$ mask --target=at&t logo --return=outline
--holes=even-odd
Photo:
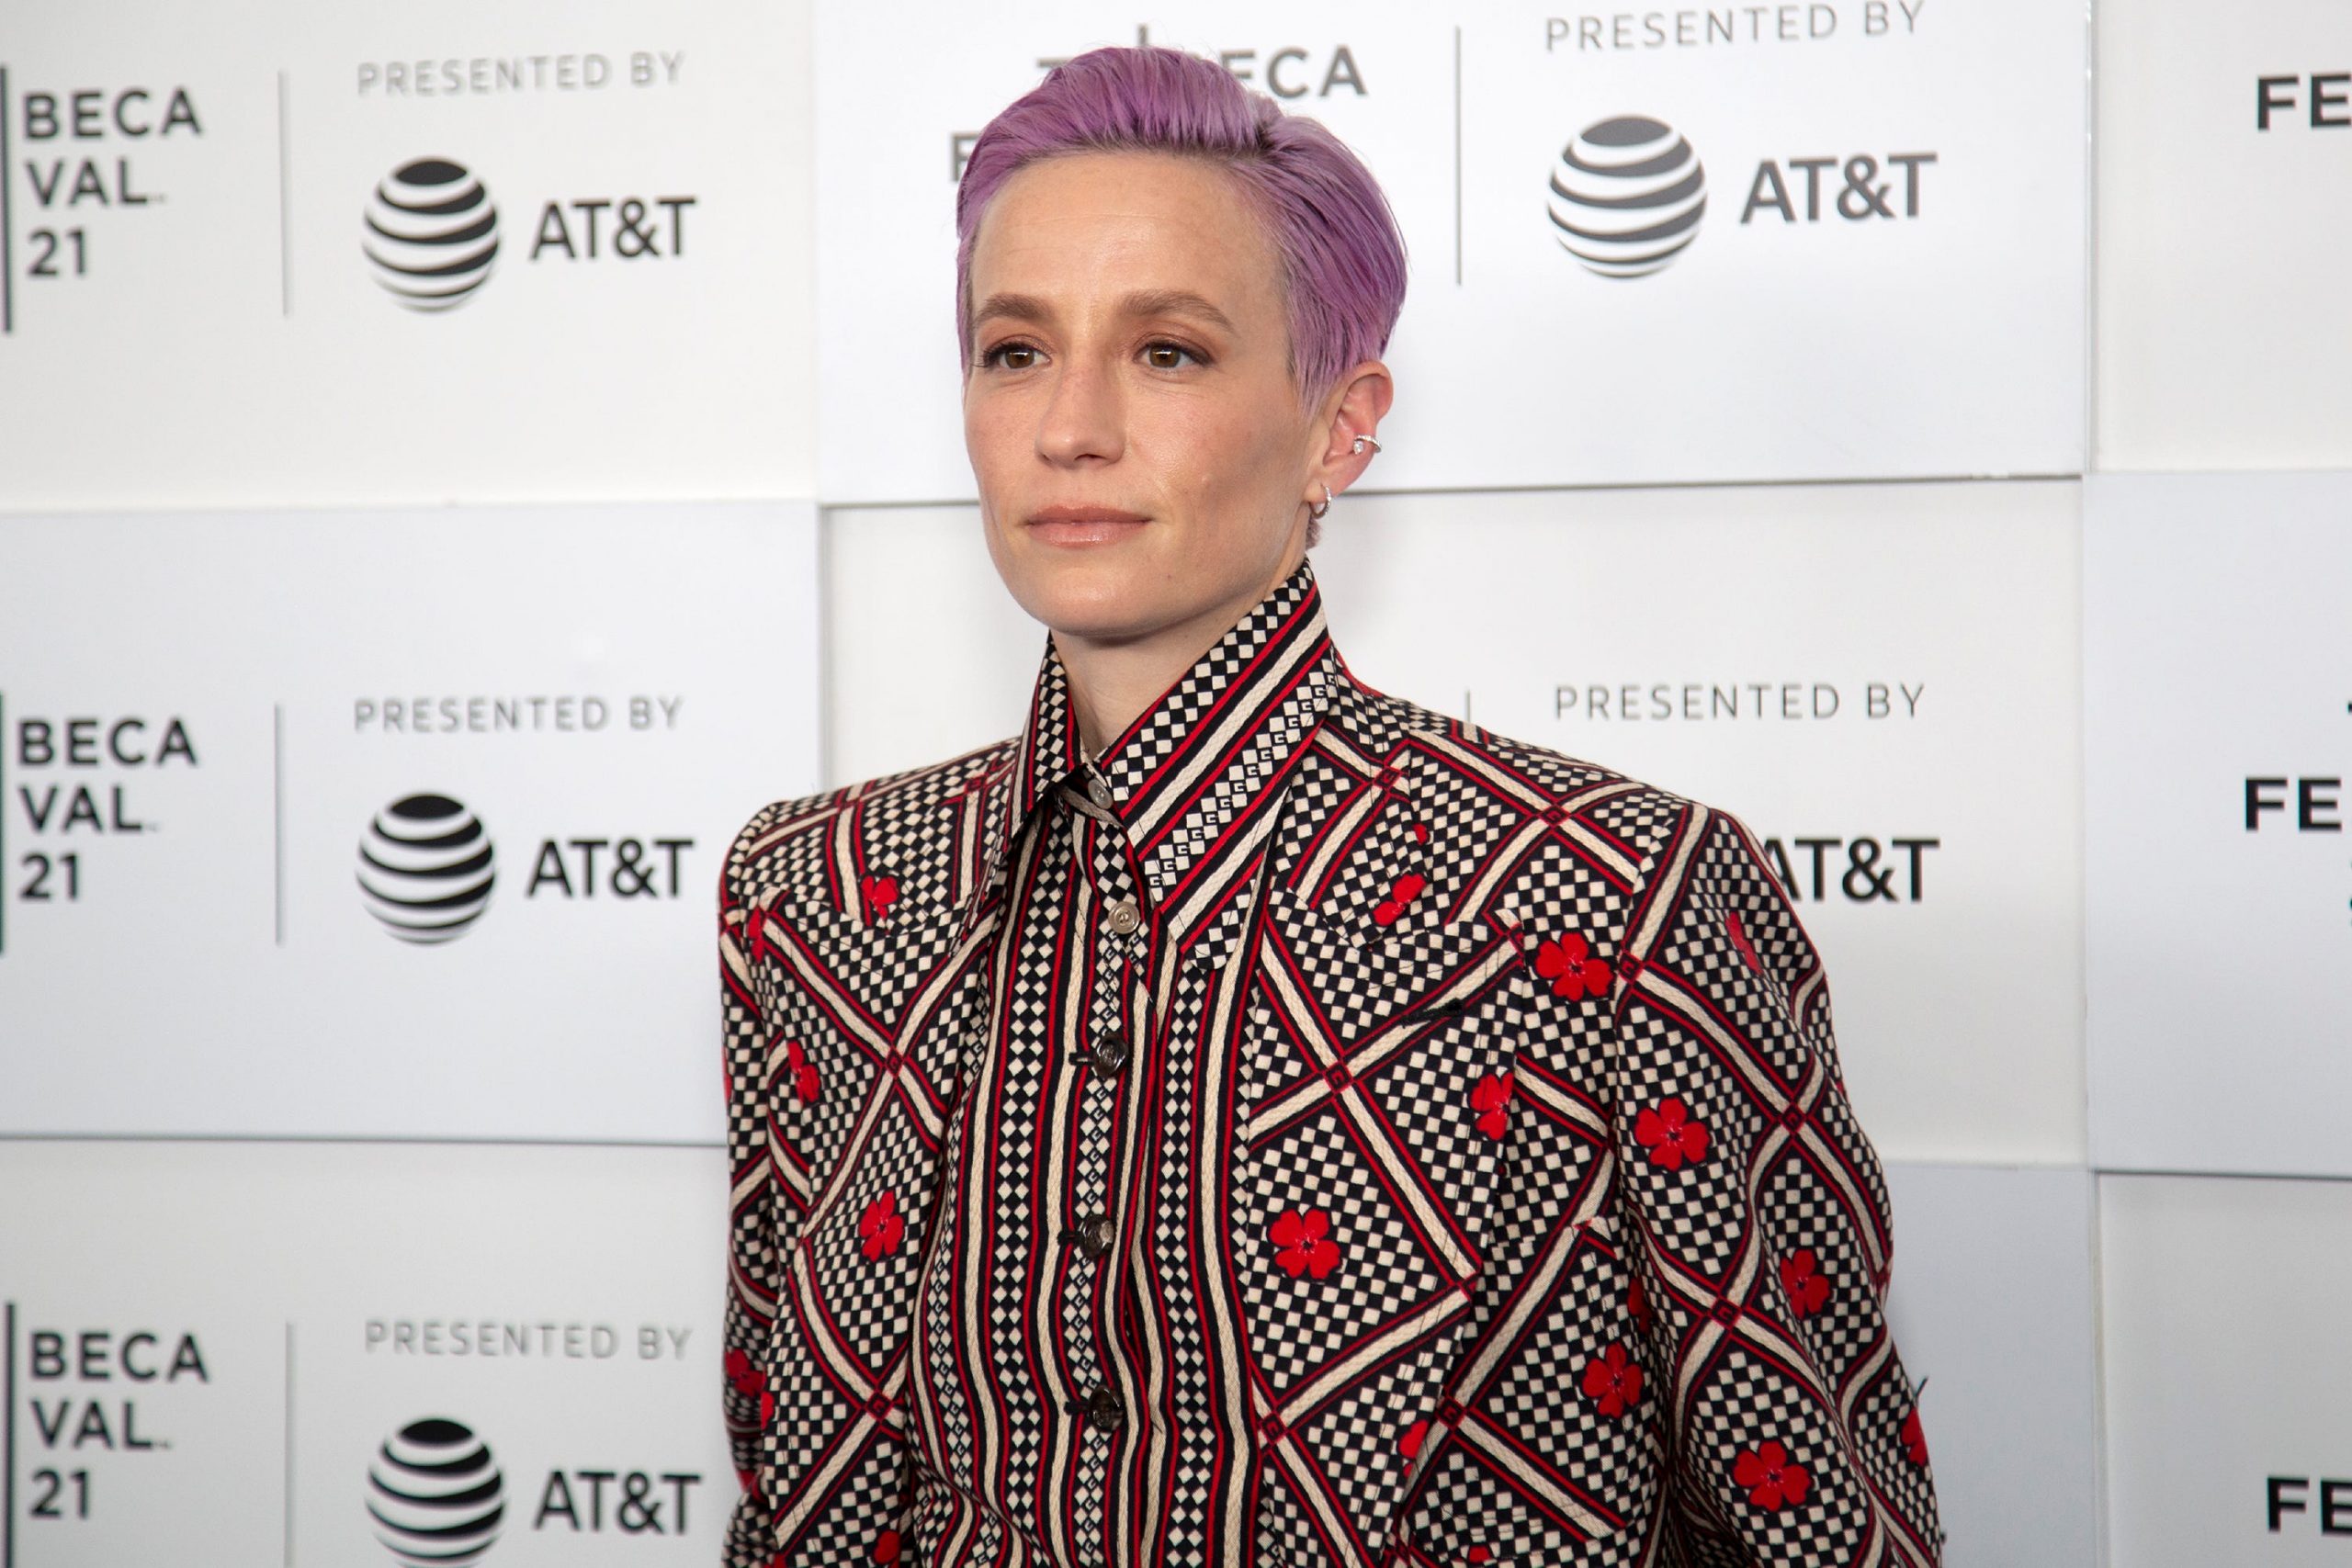
[[[1837,892],[1849,903],[1906,902],[1916,904],[1924,901],[1924,856],[1943,847],[1940,837],[1858,835],[1850,837],[1767,838],[1761,847],[1775,874],[1795,902],[1826,902]],[[1833,858],[1842,854],[1842,864]]]
[[[1607,118],[1587,128],[1563,149],[1551,178],[1549,213],[1560,244],[1590,272],[1611,278],[1642,277],[1659,272],[1695,238],[1707,205],[1704,169],[1691,143],[1669,125],[1643,116]]]
[[[403,942],[423,944],[443,943],[462,935],[487,908],[496,875],[494,847],[480,819],[459,801],[438,794],[417,794],[395,801],[374,818],[359,846],[357,878],[368,908],[390,935]]]
[[[464,165],[447,158],[428,156],[404,164],[376,186],[367,205],[362,249],[379,283],[405,309],[426,313],[446,313],[474,295],[489,278],[500,248],[499,214],[482,180]],[[684,257],[685,214],[699,199],[691,194],[550,199],[542,204],[526,260],[532,263],[662,260]]]
[[[481,819],[466,804],[440,793],[419,793],[401,797],[374,815],[358,844],[356,875],[364,907],[390,936],[409,944],[430,945],[447,943],[469,931],[488,909],[498,873],[494,845]],[[690,835],[606,832],[549,835],[540,840],[522,897],[528,903],[655,905],[676,900],[689,886],[684,860],[696,842]]]
[[[1661,271],[1696,238],[1707,206],[1707,182],[1701,162],[1688,139],[1660,120],[1642,116],[1621,116],[1598,121],[1582,131],[1561,151],[1549,181],[1548,214],[1558,243],[1588,271],[1610,278],[1645,277]],[[1835,222],[1849,227],[1921,220],[1928,171],[1941,162],[1935,151],[1770,156],[1758,161],[1737,222],[1743,230],[1774,217],[1792,228]]]
[[[375,1522],[377,1537],[403,1568],[462,1568],[476,1562],[494,1544],[503,1514],[503,1478],[488,1445],[459,1421],[430,1416],[412,1423],[385,1439],[369,1469],[367,1510]]]
[[[499,248],[498,214],[484,184],[463,165],[443,158],[426,156],[402,165],[377,186],[366,209],[363,248],[379,283],[403,308],[434,313],[450,310],[470,297],[488,278]]]
[[[505,1512],[504,1479],[488,1444],[461,1421],[435,1416],[410,1423],[384,1440],[368,1470],[365,1506],[378,1538],[401,1568],[463,1568],[481,1561],[497,1541]],[[659,1539],[689,1534],[692,1495],[705,1481],[700,1472],[645,1471],[613,1465],[558,1466],[548,1469],[530,1519],[529,1531]],[[522,1468],[525,1477],[537,1472],[527,1461]],[[528,1480],[519,1495],[528,1504]]]

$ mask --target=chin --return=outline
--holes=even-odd
[[[1118,642],[1146,636],[1162,627],[1170,618],[1161,585],[1137,573],[1087,570],[1035,572],[1012,587],[1014,597],[1032,616],[1057,633],[1100,642]]]

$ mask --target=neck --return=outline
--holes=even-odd
[[[1067,679],[1070,702],[1085,752],[1091,758],[1126,730],[1230,630],[1297,568],[1304,552],[1289,553],[1272,577],[1242,597],[1224,602],[1183,620],[1133,637],[1104,641],[1055,630],[1052,637]]]

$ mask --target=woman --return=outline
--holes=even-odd
[[[721,932],[734,1197],[727,1408],[746,1489],[729,1534],[730,1563],[1928,1562],[1939,1538],[1913,1399],[1881,1314],[1889,1247],[1884,1186],[1840,1084],[1821,967],[1746,829],[1722,813],[1384,696],[1353,682],[1331,646],[1306,550],[1326,509],[1372,462],[1394,387],[1380,355],[1404,293],[1402,244],[1371,175],[1330,134],[1183,53],[1144,48],[1080,55],[999,117],[977,141],[959,190],[958,308],[967,438],[990,555],[1014,599],[1052,630],[1023,734],[969,757],[761,811],[735,842],[723,881]]]

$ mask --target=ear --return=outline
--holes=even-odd
[[[1367,441],[1360,452],[1353,450],[1358,437],[1376,436],[1376,428],[1390,408],[1394,394],[1393,379],[1383,362],[1365,359],[1346,372],[1326,400],[1316,428],[1323,434],[1323,446],[1309,474],[1308,501],[1317,501],[1324,484],[1336,495],[1354,484],[1373,460],[1376,451]]]

